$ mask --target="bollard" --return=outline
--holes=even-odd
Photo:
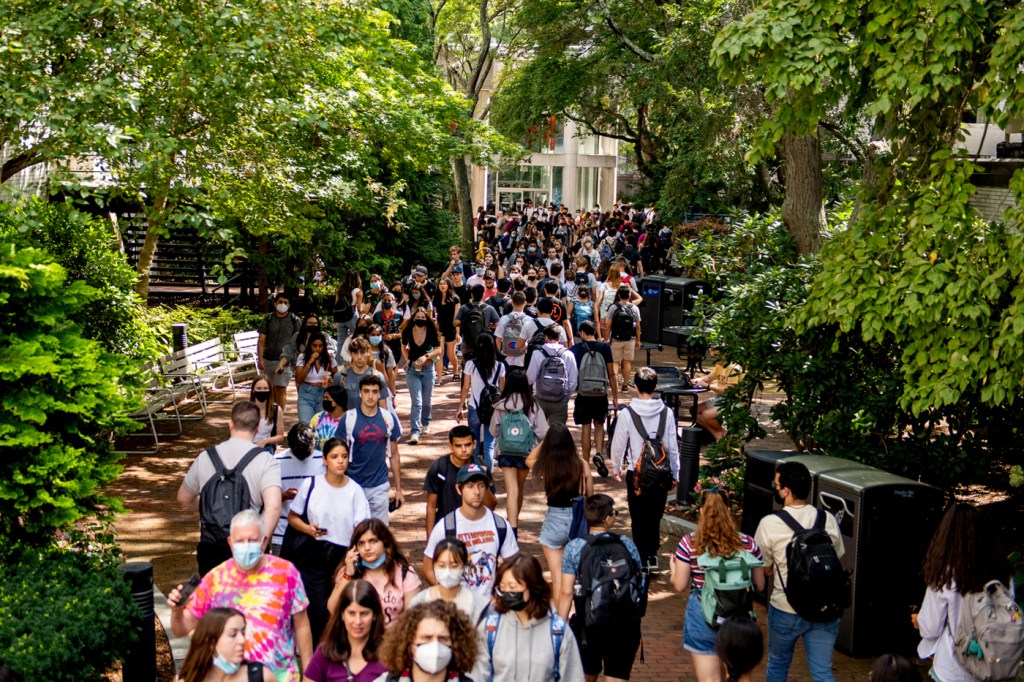
[[[183,323],[172,324],[172,348],[174,352],[181,351],[188,347],[187,329],[187,325]]]
[[[700,447],[703,431],[700,427],[682,427],[679,447],[680,465],[680,476],[676,496],[676,508],[687,508],[693,506],[693,500],[692,495],[698,479],[700,452]]]
[[[128,682],[153,682],[156,678],[156,650],[154,620],[155,615],[153,590],[154,586],[152,565],[147,562],[128,562],[120,566],[131,586],[132,597],[139,609],[140,615],[134,624],[137,635],[136,642],[123,661],[123,681]]]

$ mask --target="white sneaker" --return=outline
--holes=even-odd
[[[413,433],[412,435],[411,433],[409,440],[409,444],[418,444],[419,440],[419,435],[421,435],[417,433]]]

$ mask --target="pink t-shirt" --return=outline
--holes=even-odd
[[[300,682],[301,674],[296,661],[296,645],[292,616],[307,609],[309,603],[299,573],[291,562],[265,553],[261,568],[253,574],[245,572],[231,558],[205,575],[186,608],[192,616],[199,619],[212,607],[230,607],[242,612],[246,619],[246,660],[263,663],[281,682]]]
[[[405,593],[410,591],[417,590],[421,587],[421,580],[416,573],[414,568],[410,566],[405,574],[401,589],[395,584],[401,577],[401,568],[396,568],[396,575],[389,579],[378,577],[372,577],[368,574],[363,576],[376,590],[381,600],[385,618],[385,626],[389,628],[405,608]]]

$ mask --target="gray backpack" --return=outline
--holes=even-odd
[[[609,387],[609,381],[606,362],[602,354],[593,348],[589,342],[584,342],[587,349],[580,361],[579,374],[579,397],[603,397],[607,395]]]
[[[565,400],[568,396],[568,372],[563,355],[566,351],[561,348],[556,353],[550,353],[543,345],[539,350],[544,355],[537,381],[536,397],[551,402],[557,402]]]
[[[957,662],[971,675],[982,682],[993,682],[1016,679],[1024,656],[1024,616],[1005,585],[996,580],[987,583],[982,591],[969,593],[963,596],[960,619],[953,634],[954,640],[954,652]]]

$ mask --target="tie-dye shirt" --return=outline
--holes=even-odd
[[[300,682],[301,675],[297,662],[295,635],[292,616],[307,609],[309,602],[298,571],[289,561],[265,553],[261,568],[255,573],[244,572],[232,558],[218,566],[206,575],[196,589],[187,607],[192,616],[199,619],[211,608],[220,607],[235,608],[246,616],[246,660],[263,663],[282,682]]]

